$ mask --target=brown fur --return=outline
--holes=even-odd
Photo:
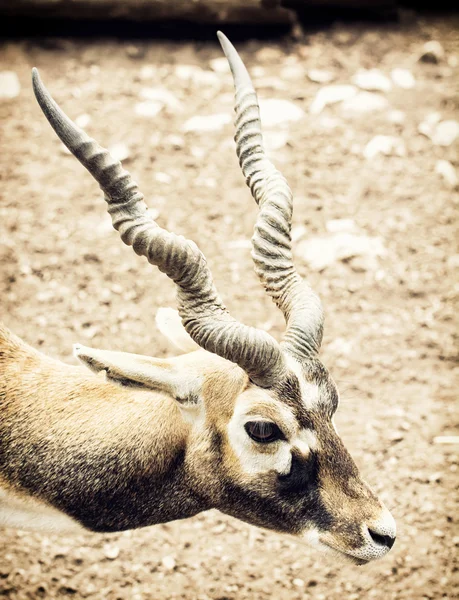
[[[113,531],[144,526],[189,516],[212,507],[259,526],[300,536],[311,529],[318,531],[322,542],[352,557],[366,543],[361,524],[376,522],[382,509],[381,504],[361,479],[358,470],[332,426],[331,419],[337,403],[336,389],[326,370],[315,360],[304,364],[300,375],[291,372],[271,390],[263,390],[250,383],[245,373],[234,364],[201,350],[164,361],[127,354],[129,370],[124,374],[121,361],[110,368],[112,377],[125,380],[133,377],[136,385],[142,380],[148,388],[156,384],[143,374],[145,365],[180,375],[197,397],[189,404],[194,415],[191,425],[182,418],[180,403],[187,403],[186,398],[173,399],[171,393],[121,386],[79,367],[65,365],[36,351],[0,325],[0,489],[13,491],[16,498],[32,498],[69,516],[85,527],[97,531]],[[227,430],[239,401],[247,415],[257,415],[279,424],[293,440],[306,430],[317,439],[317,446],[304,453],[292,445],[290,474],[281,477],[273,467],[258,473],[251,473],[237,455]],[[318,386],[319,396],[311,406],[302,398],[299,376],[307,383]],[[278,446],[254,444],[249,457],[275,457]],[[103,368],[104,352],[93,350],[103,357],[98,363],[88,359],[89,366],[97,371]],[[135,373],[136,360],[141,366],[140,376]]]

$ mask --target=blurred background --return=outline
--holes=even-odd
[[[120,534],[61,537],[4,530],[0,532],[0,596],[14,600],[65,597],[118,600],[397,599],[459,598],[457,551],[458,416],[454,378],[457,359],[457,230],[459,146],[459,16],[438,2],[263,0],[0,0],[0,319],[34,347],[70,363],[73,342],[158,356],[175,353],[155,329],[154,318],[158,306],[176,306],[172,283],[120,243],[105,212],[105,204],[96,184],[57,139],[37,106],[30,85],[30,70],[34,65],[63,109],[133,172],[160,225],[197,241],[207,257],[217,285],[233,316],[281,336],[283,319],[263,292],[252,270],[249,242],[257,210],[238,168],[233,139],[233,83],[214,32],[220,28],[234,41],[250,71],[259,94],[267,149],[296,194],[293,234],[297,267],[321,295],[327,313],[323,357],[342,391],[337,427],[364,475],[393,512],[399,528],[396,546],[386,559],[363,568],[336,564],[290,539],[243,524],[212,510],[185,521]]]

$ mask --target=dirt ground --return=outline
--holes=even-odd
[[[0,533],[0,596],[16,600],[40,598],[245,600],[309,598],[319,600],[459,598],[457,548],[459,541],[457,502],[458,446],[439,444],[437,436],[457,435],[457,409],[453,379],[457,357],[454,340],[454,300],[457,295],[457,212],[459,197],[434,169],[441,158],[459,167],[458,145],[436,146],[417,129],[429,113],[440,112],[442,120],[459,118],[459,19],[420,19],[405,25],[370,26],[342,25],[298,38],[242,42],[237,45],[253,75],[261,98],[289,99],[306,114],[288,129],[288,143],[271,153],[295,192],[294,230],[300,241],[326,233],[327,223],[335,219],[353,219],[360,232],[380,238],[386,252],[370,264],[363,258],[334,262],[321,272],[310,269],[299,251],[295,262],[321,295],[327,314],[322,356],[341,389],[338,429],[368,481],[391,509],[398,522],[398,540],[387,558],[362,568],[334,563],[288,538],[254,528],[213,511],[188,520],[120,534],[61,537],[6,530]],[[72,343],[161,356],[175,352],[155,329],[154,316],[159,306],[175,306],[173,284],[122,244],[111,227],[98,187],[61,145],[40,112],[31,92],[30,68],[36,66],[60,105],[104,145],[129,155],[126,162],[162,225],[197,241],[208,258],[217,286],[235,317],[280,335],[283,322],[253,273],[248,244],[257,211],[237,166],[230,122],[210,132],[183,131],[192,115],[232,114],[232,81],[210,61],[222,55],[217,42],[54,40],[4,42],[0,48],[0,67],[18,73],[22,91],[15,100],[1,100],[0,317],[13,331],[44,352],[72,363]],[[369,113],[348,113],[338,104],[328,107],[319,115],[309,115],[309,107],[320,85],[305,77],[311,67],[332,71],[336,83],[348,83],[360,67],[378,67],[387,75],[395,67],[409,68],[417,81],[414,90],[395,87],[384,95],[388,106]],[[367,143],[377,134],[401,137],[406,154],[367,159],[361,154]],[[166,88],[173,96],[155,117],[138,114],[144,88]],[[416,61],[427,40],[439,40],[446,55],[437,65]]]

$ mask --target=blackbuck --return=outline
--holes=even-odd
[[[263,286],[285,317],[286,331],[280,344],[266,332],[240,323],[228,313],[214,285],[206,259],[194,243],[159,227],[150,215],[139,190],[128,172],[60,110],[34,70],[33,85],[37,101],[56,134],[101,186],[115,228],[124,242],[170,277],[177,285],[178,313],[170,309],[159,310],[157,321],[160,328],[183,352],[172,359],[158,359],[140,355],[75,346],[75,356],[92,371],[58,362],[32,349],[5,328],[0,328],[0,523],[5,526],[56,531],[83,530],[113,532],[186,518],[212,507],[254,525],[290,535],[359,564],[384,556],[395,542],[395,523],[389,512],[364,481],[336,431],[333,420],[339,397],[335,384],[318,357],[324,325],[320,299],[294,269],[291,245],[292,194],[286,181],[265,155],[256,93],[238,53],[222,33],[218,35],[234,76],[237,152],[244,177],[259,208],[252,241],[254,266]]]

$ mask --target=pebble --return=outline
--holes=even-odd
[[[149,64],[142,66],[139,73],[140,79],[144,80],[153,78],[157,75],[158,69],[159,68],[155,65]]]
[[[437,112],[433,112],[426,116],[424,120],[418,125],[418,132],[423,135],[429,138],[431,137],[434,129],[435,125],[439,123],[441,119],[441,114]]]
[[[357,93],[357,87],[350,85],[329,85],[321,88],[317,93],[309,109],[311,114],[320,114],[326,106],[345,101],[355,97]]]
[[[120,550],[118,546],[109,544],[105,544],[103,548],[104,555],[107,559],[112,560],[114,560],[119,556]]]
[[[170,571],[174,570],[176,566],[176,562],[175,558],[171,555],[168,555],[163,557],[161,563],[164,568],[168,571]]]
[[[221,84],[221,77],[213,71],[209,70],[204,70],[198,66],[194,65],[177,65],[175,68],[175,74],[179,79],[199,85],[218,86]]]
[[[297,255],[303,258],[312,270],[321,271],[339,261],[345,261],[357,256],[367,256],[372,259],[375,264],[378,257],[384,255],[385,251],[381,238],[377,237],[372,237],[361,234],[353,234],[346,232],[340,232],[326,236],[317,236],[300,242],[297,249]]]
[[[315,83],[323,84],[327,84],[332,82],[335,76],[332,72],[326,70],[316,69],[312,69],[308,71],[307,76],[309,80]]]
[[[454,167],[451,162],[442,159],[437,161],[435,168],[436,173],[440,175],[448,185],[450,188],[454,189],[458,186],[459,182],[458,176]]]
[[[210,132],[217,131],[221,129],[231,122],[231,115],[228,113],[218,113],[211,115],[193,116],[184,123],[182,129],[186,132]]]
[[[441,44],[438,41],[432,40],[425,43],[422,49],[421,53],[419,57],[419,61],[426,63],[437,64],[443,60],[445,56],[444,50]]]
[[[351,232],[356,230],[356,225],[354,220],[349,218],[344,218],[342,219],[331,219],[326,222],[326,228],[329,233],[347,232]]]
[[[299,578],[294,578],[292,582],[295,587],[299,588],[303,588],[305,585],[305,581]]]
[[[291,79],[292,80],[299,81],[303,79],[305,74],[304,67],[299,64],[291,64],[293,65],[288,65],[282,68],[280,72],[280,78],[283,80]]]
[[[17,74],[13,71],[0,71],[0,99],[11,99],[15,98],[19,95],[21,88],[19,80]]]
[[[152,118],[158,115],[160,111],[161,111],[163,107],[163,103],[158,101],[152,101],[148,101],[140,102],[135,105],[135,112],[140,116]]]
[[[304,116],[303,110],[290,101],[279,99],[265,99],[259,101],[261,120],[265,128],[275,127],[286,124],[290,122],[295,122],[301,120]]]
[[[420,510],[419,508],[420,513],[431,513],[435,511],[435,505],[431,501],[427,501],[421,505]]]
[[[91,116],[85,113],[84,113],[75,118],[75,122],[77,126],[84,129],[85,128],[89,125],[91,121]]]
[[[278,150],[286,146],[288,142],[289,136],[288,131],[268,131],[270,130],[264,132],[263,138],[265,147],[267,151],[273,151]]]
[[[400,125],[404,123],[406,118],[406,114],[402,111],[397,109],[395,109],[388,112],[387,118],[389,122],[395,124]]]
[[[345,100],[341,106],[341,109],[343,113],[359,114],[384,110],[389,106],[388,100],[383,96],[376,93],[365,91],[361,91],[352,97]]]
[[[447,121],[442,121],[435,126],[430,137],[434,145],[441,146],[450,146],[456,139],[459,135],[459,122],[452,120],[445,120]]]
[[[359,88],[367,91],[380,92],[387,92],[391,90],[392,84],[389,78],[378,69],[371,69],[367,70],[360,70],[353,76],[352,81]]]
[[[109,151],[113,158],[117,161],[126,161],[130,156],[130,151],[127,145],[123,143],[118,143],[109,147]]]
[[[434,529],[433,532],[432,532],[435,537],[439,538],[443,538],[445,537],[445,533],[441,530],[437,529]]]
[[[284,56],[283,52],[278,48],[266,46],[262,48],[256,52],[256,61],[254,62],[261,63],[265,62],[268,63],[276,63],[280,61]]]
[[[382,154],[386,156],[395,155],[401,157],[406,155],[406,149],[404,141],[400,137],[381,135],[377,135],[369,142],[368,142],[363,151],[364,157],[368,160],[374,159],[377,155]]]
[[[134,59],[143,59],[146,53],[146,49],[138,46],[132,45],[128,45],[126,48],[126,53],[129,58]]]
[[[230,68],[227,60],[226,57],[217,57],[219,58],[212,59],[209,63],[210,68],[215,72],[218,73],[228,73],[230,72]]]
[[[433,442],[435,444],[459,444],[459,436],[438,436],[434,437]]]
[[[179,135],[175,134],[168,134],[164,139],[165,143],[166,143],[172,146],[176,149],[182,149],[185,145],[185,141],[183,137]]]
[[[415,87],[416,82],[414,77],[412,73],[408,69],[396,68],[391,71],[391,78],[394,84],[399,87],[403,89],[411,89]]]
[[[174,94],[165,88],[159,87],[151,87],[149,88],[143,88],[140,93],[141,98],[145,100],[152,101],[160,103],[164,106],[175,111],[180,110],[182,106],[180,102]]]

